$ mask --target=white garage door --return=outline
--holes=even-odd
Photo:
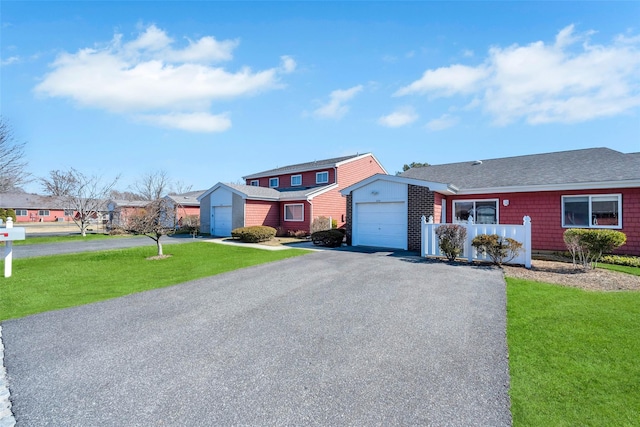
[[[215,236],[230,236],[232,228],[232,210],[231,206],[216,206],[212,208],[212,215],[211,234]]]
[[[378,202],[376,203],[358,203],[356,206],[356,217],[354,223],[355,232],[354,235],[354,244],[362,246],[376,246],[390,248],[406,249],[407,245],[407,232],[405,202],[394,202],[382,203]]]

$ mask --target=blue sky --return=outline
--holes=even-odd
[[[25,142],[29,170],[35,177],[46,177],[51,170],[73,168],[110,179],[120,174],[119,190],[125,190],[144,174],[164,169],[173,181],[205,190],[218,182],[239,182],[242,176],[279,166],[363,152],[373,152],[390,174],[412,161],[436,164],[605,146],[623,152],[640,152],[640,2],[233,2],[193,1],[187,2],[1,1],[1,114],[13,126],[17,139]],[[38,193],[40,187],[34,183],[25,189]]]

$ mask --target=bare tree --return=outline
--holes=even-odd
[[[116,199],[130,201],[137,201],[146,200],[143,198],[139,194],[129,191],[125,191],[111,190],[109,196],[110,199]]]
[[[24,159],[24,150],[26,143],[17,143],[11,126],[0,116],[0,192],[22,191],[21,186],[32,181],[32,176],[25,171],[27,163]]]
[[[146,235],[156,242],[158,256],[163,256],[163,249],[161,241],[162,236],[174,234],[176,230],[176,216],[174,206],[168,199],[163,198],[159,198],[151,201],[143,208],[128,217],[126,227],[127,230],[135,234]]]
[[[66,171],[52,170],[49,174],[49,178],[40,178],[38,179],[43,189],[44,194],[54,196],[68,196],[72,194],[74,190],[78,185],[76,175],[73,170]]]
[[[150,202],[145,207],[129,217],[127,221],[126,227],[128,231],[137,234],[146,235],[156,242],[158,250],[158,256],[163,256],[161,240],[162,236],[174,234],[177,227],[177,208],[171,199],[166,196],[171,185],[168,175],[165,171],[158,171],[144,174],[140,179],[131,186],[139,195]]]
[[[87,229],[91,222],[100,218],[101,214],[105,209],[104,205],[105,201],[110,192],[117,182],[119,177],[114,178],[112,181],[104,182],[101,177],[95,175],[89,176],[82,173],[73,168],[66,171],[51,171],[49,179],[41,178],[40,181],[45,188],[61,193],[57,195],[62,197],[68,210],[73,211],[73,220],[79,228],[82,236],[86,236]]]
[[[132,190],[138,194],[144,200],[154,201],[159,199],[168,194],[170,186],[170,181],[168,173],[165,171],[161,170],[159,171],[150,172],[144,175],[136,182],[131,186]]]
[[[171,191],[169,194],[175,195],[178,194],[183,194],[188,192],[192,190],[192,185],[188,185],[180,181],[176,182],[171,185]]]

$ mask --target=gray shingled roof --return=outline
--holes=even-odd
[[[68,204],[62,198],[53,196],[45,196],[27,193],[0,193],[0,207],[4,208],[23,209],[64,209],[68,208]]]
[[[474,161],[437,165],[409,169],[400,176],[440,183],[451,184],[461,190],[485,188],[524,186],[537,186],[633,180],[640,180],[640,153],[625,154],[606,148],[586,149],[494,159],[482,159],[481,162]]]
[[[315,187],[301,190],[289,191],[279,191],[272,188],[237,184],[225,183],[225,185],[245,195],[250,198],[264,199],[279,200],[283,199],[296,200],[306,199],[310,195],[328,187],[326,186]]]
[[[260,172],[243,177],[243,179],[252,179],[269,176],[274,176],[282,174],[301,172],[309,170],[329,168],[335,167],[338,163],[358,157],[370,154],[371,153],[364,153],[362,154],[358,154],[315,161],[286,166]]]
[[[199,206],[200,204],[198,197],[203,194],[207,190],[200,190],[196,191],[192,191],[180,194],[167,195],[171,200],[175,203],[185,206]]]

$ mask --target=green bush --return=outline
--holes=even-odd
[[[472,241],[472,246],[476,248],[479,253],[485,254],[497,265],[501,265],[512,260],[518,256],[522,249],[522,243],[510,238],[502,237],[496,234],[487,235],[486,233],[475,237]]]
[[[467,234],[467,231],[465,227],[457,224],[445,224],[438,227],[435,232],[439,240],[439,246],[441,251],[449,261],[453,261],[462,253]]]
[[[565,231],[563,235],[563,239],[572,257],[574,265],[580,263],[583,268],[595,268],[602,255],[610,252],[626,243],[626,235],[622,232],[616,230],[604,229],[588,229],[572,228]]]
[[[271,227],[265,226],[252,226],[248,227],[243,227],[234,229],[231,233],[233,237],[247,243],[256,243],[271,240],[276,234],[276,229]]]
[[[603,255],[600,260],[600,262],[609,264],[625,266],[634,267],[640,267],[640,257],[629,256],[615,255]]]
[[[338,229],[331,229],[329,230],[319,231],[312,234],[311,237],[312,242],[316,245],[330,247],[341,247],[345,234]]]

